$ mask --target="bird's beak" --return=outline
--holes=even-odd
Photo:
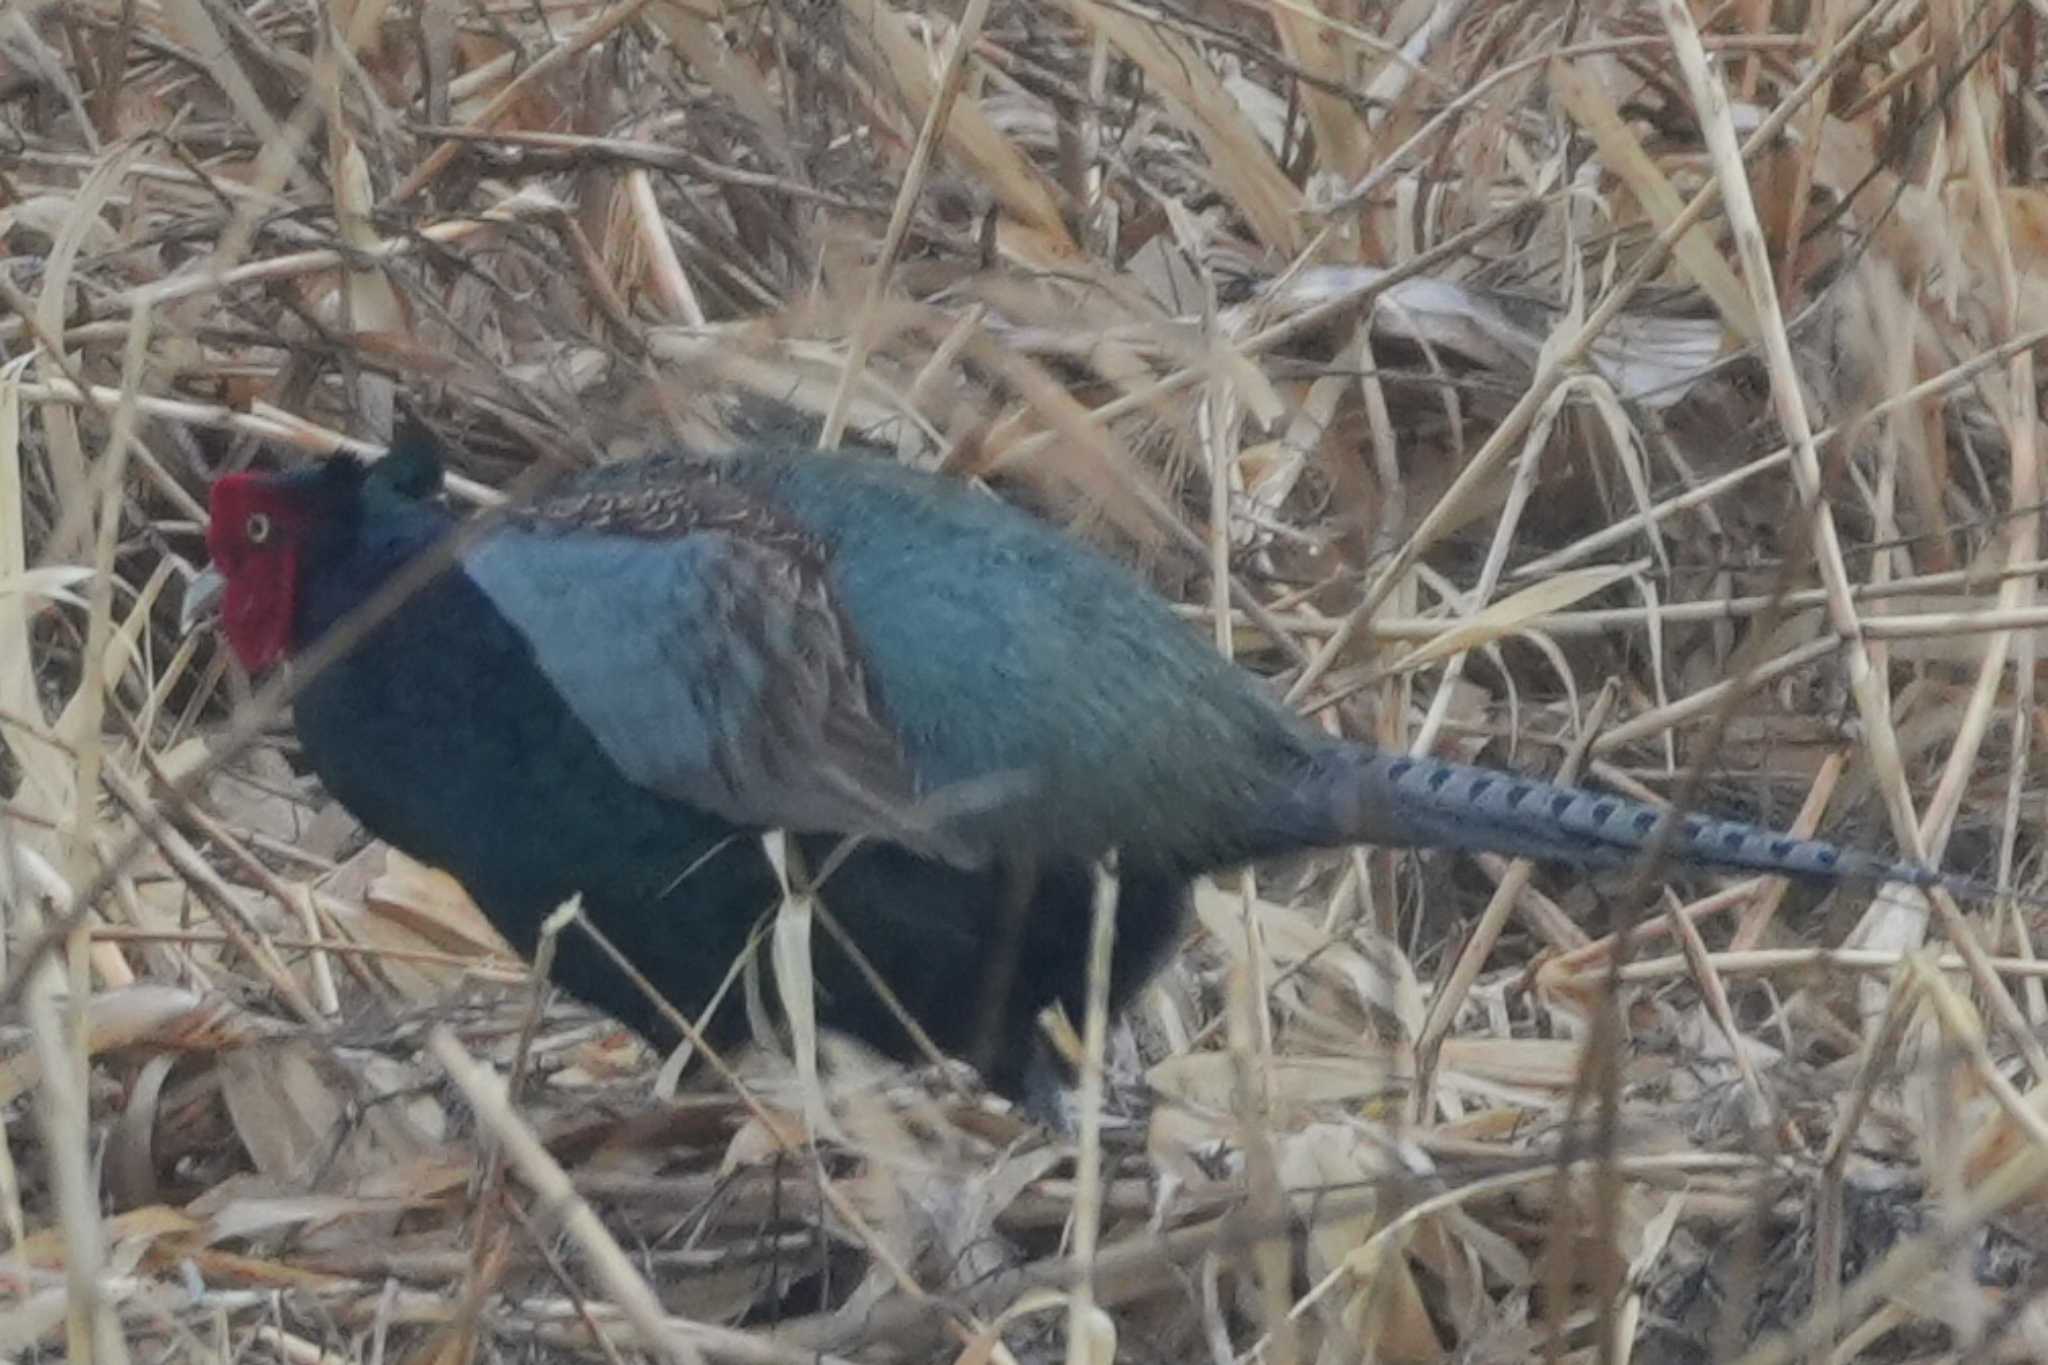
[[[226,578],[216,569],[210,566],[191,578],[185,593],[180,616],[180,635],[184,636],[203,626],[210,626],[218,615],[220,603],[226,587]]]

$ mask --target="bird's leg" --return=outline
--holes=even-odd
[[[999,904],[995,907],[996,931],[982,964],[980,985],[982,992],[967,1058],[985,1077],[992,1074],[993,1066],[1008,1038],[1012,996],[1015,990],[1026,927],[1037,888],[1038,876],[1036,860],[1027,856],[1003,861]]]
[[[1075,1138],[1080,1130],[1078,1107],[1071,1074],[1056,1052],[1043,1028],[1033,1029],[1029,1056],[1020,1085],[1022,1113],[1062,1139]]]

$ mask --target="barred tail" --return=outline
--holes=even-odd
[[[1624,798],[1522,778],[1502,771],[1378,751],[1358,746],[1339,746],[1318,754],[1300,791],[1301,809],[1327,822],[1314,841],[1487,851],[1593,867],[1621,867],[1633,862],[1657,837],[1666,812]],[[1986,890],[1938,871],[1818,840],[1802,839],[1757,825],[1690,814],[1678,817],[1664,854],[1677,865],[1758,872],[1825,881],[1899,882],[1979,893]]]

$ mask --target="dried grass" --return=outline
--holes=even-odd
[[[1088,1109],[1077,1148],[963,1092],[959,1075],[882,1072],[827,1037],[671,1100],[674,1068],[569,1004],[547,1005],[452,882],[372,844],[292,765],[273,684],[254,703],[210,644],[176,638],[173,584],[197,559],[205,482],[254,459],[380,448],[400,399],[461,438],[454,492],[482,506],[556,468],[660,446],[852,435],[1027,500],[1137,559],[1218,642],[1328,724],[1381,743],[1482,757],[1900,848],[2038,894],[2039,452],[2035,351],[2048,337],[2040,18],[2025,6],[1823,0],[1796,6],[1240,3],[817,5],[83,0],[0,12],[0,842],[7,1050],[0,1058],[0,1348],[14,1358],[459,1362],[473,1359],[888,1360],[2011,1360],[2048,1358],[2044,982],[2025,907],[1790,889],[1777,882],[1591,884],[1528,864],[1350,852],[1203,889],[1189,945],[1122,1027],[1084,1019]],[[767,956],[789,969],[821,916],[796,880]]]

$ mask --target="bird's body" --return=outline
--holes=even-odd
[[[1060,1002],[1078,1019],[1096,864],[1114,851],[1119,882],[1113,999],[1126,999],[1173,943],[1195,876],[1276,853],[1353,842],[1481,848],[1615,866],[1652,836],[1658,815],[1644,806],[1456,765],[1384,755],[1333,739],[1292,717],[1118,566],[1028,516],[971,489],[869,458],[769,453],[720,461],[660,456],[584,473],[506,514],[298,693],[294,718],[308,760],[334,794],[378,836],[456,875],[515,946],[531,951],[541,919],[573,893],[606,936],[688,1017],[704,1009],[781,890],[758,834],[787,827],[814,869],[850,834],[863,840],[826,879],[822,903],[940,1048],[973,1058],[1000,1089],[1022,1085],[1041,1007]],[[457,525],[433,499],[429,451],[413,447],[370,469],[348,460],[216,485],[210,545],[227,582],[226,631],[245,663],[263,668],[306,647]],[[1936,881],[1934,874],[1752,827],[1691,819],[1676,832],[1680,860],[1810,875]],[[820,1020],[903,1056],[911,1038],[832,937],[813,942]],[[675,1036],[646,998],[579,935],[568,936],[556,966],[561,984],[659,1042]],[[729,1038],[745,1018],[734,990],[711,1031]]]

